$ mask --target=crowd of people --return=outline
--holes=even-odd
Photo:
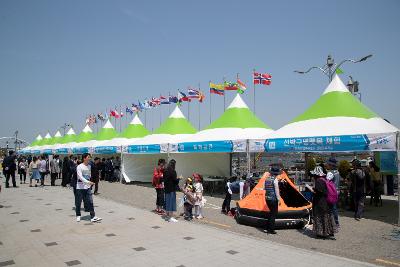
[[[32,157],[17,157],[14,152],[10,151],[8,156],[2,161],[3,173],[6,178],[6,188],[8,188],[11,179],[13,187],[17,187],[15,172],[19,174],[21,184],[26,183],[28,175],[30,187],[44,186],[45,176],[50,175],[51,186],[55,186],[55,180],[61,179],[61,186],[65,187],[69,186],[73,188],[75,199],[76,220],[80,222],[81,212],[81,205],[83,201],[85,210],[89,212],[94,223],[102,219],[95,216],[92,194],[98,194],[98,185],[100,180],[115,182],[121,180],[121,161],[119,157],[105,159],[96,157],[92,160],[91,155],[86,153],[80,158],[72,155],[61,159],[59,155]],[[366,193],[371,193],[371,204],[379,205],[382,181],[379,168],[372,159],[367,166],[362,166],[361,162],[356,159],[352,161],[352,167],[344,178],[340,176],[336,159],[330,158],[324,163],[320,163],[309,173],[314,182],[314,186],[307,189],[312,192],[312,222],[314,234],[318,238],[333,238],[340,228],[337,204],[339,199],[340,189],[346,185],[350,206],[354,211],[354,217],[358,222],[363,216]],[[157,165],[154,169],[152,183],[156,191],[156,205],[155,212],[163,216],[168,222],[178,222],[174,214],[177,210],[177,200],[176,191],[184,192],[181,204],[183,211],[182,215],[185,220],[200,219],[204,218],[203,209],[206,202],[203,193],[203,178],[200,174],[196,173],[183,181],[183,177],[178,177],[176,171],[176,162],[173,158],[168,163],[163,159],[159,159]],[[272,164],[264,184],[265,196],[265,202],[268,208],[266,232],[270,234],[276,234],[275,227],[275,221],[281,202],[279,186],[279,176],[282,172],[282,166],[278,164]],[[220,213],[231,215],[234,210],[229,207],[233,194],[238,194],[240,199],[246,197],[255,184],[253,179],[249,177],[242,179],[232,176],[225,185],[225,196]]]

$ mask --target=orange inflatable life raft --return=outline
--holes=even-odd
[[[302,228],[309,220],[312,207],[312,204],[301,194],[285,172],[284,172],[276,177],[279,181],[279,188],[281,199],[281,203],[278,207],[278,212],[275,225],[277,229],[288,228]],[[238,223],[260,227],[266,227],[269,210],[265,200],[265,192],[264,187],[265,179],[269,177],[269,173],[265,173],[258,183],[249,194],[243,199],[237,202],[237,207],[235,215],[235,218]]]

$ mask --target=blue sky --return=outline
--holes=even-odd
[[[39,132],[43,135],[49,130],[53,134],[65,122],[72,123],[77,133],[83,128],[86,115],[162,94],[174,93],[199,84],[208,93],[208,81],[235,80],[237,72],[248,87],[243,99],[253,107],[252,69],[272,74],[272,86],[257,88],[257,115],[275,130],[301,113],[317,99],[327,85],[327,78],[317,71],[304,75],[295,74],[293,70],[324,64],[327,55],[332,54],[337,61],[347,58],[357,58],[370,54],[375,55],[365,63],[344,65],[341,77],[346,83],[350,74],[359,81],[363,103],[395,125],[400,126],[398,102],[400,94],[397,80],[400,60],[399,1],[135,1],[14,1],[2,0],[0,4],[0,67],[1,119],[0,136],[10,136],[18,129],[22,138],[31,142]],[[147,112],[146,120],[148,129],[156,129],[173,108],[165,106],[158,110]],[[209,123],[209,95],[200,108],[200,126],[204,129]],[[223,97],[213,96],[212,119],[216,119],[223,111]],[[193,102],[190,106],[190,121],[198,128],[198,104]],[[226,98],[227,105],[235,95],[232,91]],[[181,110],[188,116],[188,108],[185,104]],[[122,119],[122,129],[129,120]]]

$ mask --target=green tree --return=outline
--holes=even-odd
[[[351,169],[351,166],[349,162],[345,160],[343,160],[339,162],[338,169],[340,175],[343,179],[346,178]]]

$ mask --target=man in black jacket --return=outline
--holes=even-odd
[[[99,174],[100,160],[97,156],[95,159],[94,157],[94,162],[90,162],[91,168],[91,181],[96,184],[95,185],[94,194],[97,195],[98,193],[98,189],[99,177],[100,179]]]
[[[14,155],[14,151],[9,151],[9,156],[5,157],[3,161],[3,169],[6,176],[6,188],[9,188],[9,183],[10,177],[11,175],[12,179],[13,187],[17,187],[16,184],[15,176],[16,166],[15,159],[16,161],[16,156]]]

